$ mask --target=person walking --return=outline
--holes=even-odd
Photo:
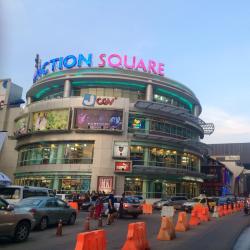
[[[108,201],[108,212],[107,225],[111,225],[112,222],[113,224],[114,218],[114,214],[116,211],[114,205],[114,200],[115,202],[114,195],[114,190],[112,190],[109,196]]]
[[[123,193],[120,201],[119,210],[119,218],[123,218],[123,214],[124,212],[123,206],[125,199],[125,193]]]

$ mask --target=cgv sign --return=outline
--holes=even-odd
[[[130,57],[126,55],[123,56],[119,54],[114,53],[109,55],[104,53],[97,56],[97,67],[125,68],[123,69],[135,70],[154,74],[164,76],[164,63],[159,63],[153,60],[146,61],[142,59],[135,56]],[[36,63],[36,71],[32,82],[36,82],[36,81],[49,73],[54,72],[60,70],[69,69],[77,67],[92,67],[93,63],[93,54],[90,53],[86,55],[80,54],[76,56],[74,55],[69,55],[65,57],[60,57],[54,58],[41,64],[41,59],[40,61],[38,54],[35,61]]]
[[[94,106],[96,102],[97,105],[112,106],[114,102],[117,98],[115,97],[110,98],[106,97],[96,97],[96,95],[90,94],[84,94],[82,104],[84,106]]]

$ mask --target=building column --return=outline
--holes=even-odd
[[[64,161],[63,157],[64,159],[64,144],[59,144],[58,147],[57,156],[56,160],[56,164],[62,164]]]
[[[53,185],[53,190],[58,190],[59,183],[59,179],[57,175],[54,176]]]
[[[123,175],[116,175],[115,178],[115,191],[116,195],[122,195],[124,192],[125,180],[125,176]]]
[[[153,88],[152,84],[147,84],[146,91],[146,101],[153,101]]]
[[[147,191],[147,180],[144,179],[143,181],[142,188],[142,195],[144,199],[148,198]]]
[[[200,112],[199,113],[200,110],[198,105],[195,105],[194,108],[194,116],[198,117]]]
[[[29,95],[27,98],[27,105],[31,104],[31,97]]]
[[[70,80],[66,79],[68,80],[65,80],[64,85],[64,92],[63,97],[65,98],[70,97],[71,93],[71,84]]]
[[[144,164],[142,165],[148,166],[149,164],[149,149],[150,148],[146,147],[144,149],[144,158],[143,156]]]
[[[149,118],[145,118],[145,134],[149,134],[150,126],[150,122]]]

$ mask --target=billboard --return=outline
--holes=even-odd
[[[33,113],[32,120],[32,130],[34,131],[38,131],[63,130],[67,130],[68,128],[69,114],[69,110],[67,109],[62,109],[58,110],[55,110],[41,111]]]
[[[97,189],[98,193],[100,191],[107,193],[110,193],[112,191],[113,187],[113,176],[98,176],[98,182]]]
[[[116,130],[121,131],[123,127],[123,111],[121,110],[117,110],[87,109],[77,108],[79,109],[75,109],[75,117],[74,128],[84,130]]]
[[[114,142],[113,153],[113,157],[116,158],[127,158],[129,155],[129,145],[128,141],[116,141]]]
[[[115,172],[132,172],[132,161],[116,161],[115,164]]]
[[[28,130],[28,117],[27,115],[22,117],[21,117],[15,120],[14,131],[14,135],[17,136],[27,134]]]

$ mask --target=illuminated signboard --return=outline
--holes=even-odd
[[[69,114],[69,110],[67,109],[64,109],[60,110],[55,110],[41,111],[33,113],[32,120],[32,130],[35,131],[44,131],[63,130],[67,130],[68,128]]]
[[[89,130],[87,129],[96,130],[113,130],[122,131],[123,119],[123,111],[121,110],[113,110],[91,109],[87,109],[77,108],[79,109],[75,109],[75,119],[74,128],[78,129]]]
[[[98,191],[104,192],[103,191],[106,193],[110,193],[112,191],[113,187],[113,176],[98,176],[97,192]]]
[[[84,94],[83,99],[83,103],[82,101],[83,106],[94,106],[96,102],[97,105],[112,106],[114,102],[117,98],[115,97],[97,97],[96,95],[92,94]]]
[[[116,141],[114,142],[113,153],[113,157],[116,158],[127,158],[129,155],[129,143],[126,141]]]
[[[116,161],[115,164],[115,172],[132,172],[132,162],[130,161]]]
[[[109,55],[103,53],[97,56],[97,66],[100,67],[123,68],[131,70],[135,70],[154,74],[162,76],[164,75],[164,63],[159,63],[153,60],[146,61],[142,59],[135,56],[130,57],[126,55],[122,55],[114,53]],[[33,82],[35,82],[42,77],[49,73],[54,72],[59,70],[70,69],[75,67],[79,67],[79,68],[83,66],[88,67],[92,67],[93,63],[94,56],[90,53],[86,55],[80,54],[76,56],[74,55],[69,55],[65,57],[59,57],[46,61],[42,65],[38,57],[36,60],[36,67],[37,69],[33,78]]]

